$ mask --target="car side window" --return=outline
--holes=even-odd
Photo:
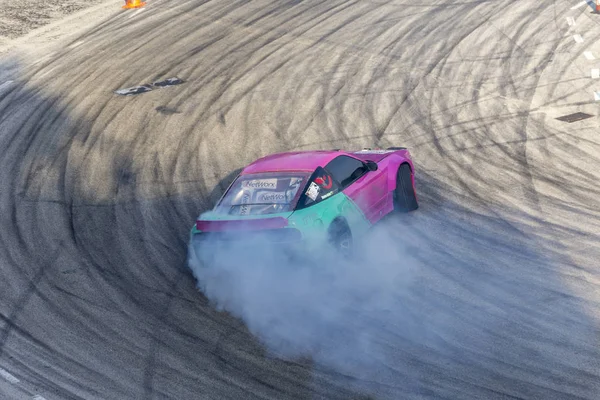
[[[298,203],[297,209],[302,209],[311,206],[329,198],[339,192],[339,185],[327,171],[321,167],[318,167],[310,178]]]
[[[364,163],[352,157],[341,155],[334,159],[325,166],[325,169],[330,172],[335,180],[340,183],[342,189],[344,189],[367,172],[368,170]]]

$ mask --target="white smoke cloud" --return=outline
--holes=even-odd
[[[578,393],[592,399],[598,388],[579,384],[580,371],[572,367],[593,358],[588,345],[598,338],[596,320],[588,316],[579,301],[581,292],[574,297],[564,281],[564,258],[558,239],[548,239],[539,221],[510,208],[500,213],[460,205],[430,194],[417,213],[390,216],[365,237],[358,239],[358,256],[349,261],[312,254],[310,262],[290,261],[280,258],[271,245],[249,242],[252,252],[230,245],[210,267],[201,268],[196,261],[190,264],[201,290],[215,306],[243,320],[251,332],[278,358],[312,358],[315,393],[322,393],[323,387],[335,380],[335,386],[386,399],[457,398],[500,398],[528,393],[539,398],[549,398],[558,393]],[[564,390],[566,380],[555,380],[556,376],[569,377],[568,392]],[[579,352],[565,351],[565,344]]]
[[[216,307],[242,319],[250,331],[263,342],[267,349],[283,358],[310,357],[317,363],[358,379],[376,380],[387,354],[386,337],[411,329],[403,302],[404,295],[415,276],[414,266],[397,232],[401,229],[393,221],[378,226],[368,237],[355,240],[356,256],[350,261],[332,255],[314,254],[302,261],[292,260],[280,254],[275,245],[249,238],[240,245],[230,243],[220,249],[219,255],[205,268],[195,259],[189,262],[201,290]],[[217,243],[206,242],[203,248],[216,249]]]

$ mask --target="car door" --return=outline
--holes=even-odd
[[[386,189],[386,176],[379,171],[369,171],[365,163],[353,157],[343,155],[339,155],[324,167],[337,181],[340,185],[341,189],[361,210],[367,219],[373,224],[380,219],[380,211],[385,203]]]
[[[339,184],[324,167],[317,167],[315,171],[311,176],[300,197],[290,221],[291,225],[303,229],[303,239],[308,248],[320,249],[325,241],[329,240],[329,229],[334,221],[341,217],[348,225],[352,234],[360,238],[372,225],[363,212],[347,195],[341,192]]]

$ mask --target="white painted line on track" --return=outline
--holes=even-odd
[[[13,375],[11,374],[7,371],[1,368],[0,369],[0,376],[1,376],[9,382],[15,384],[20,382],[20,380]]]
[[[595,101],[600,101],[600,92],[594,92],[594,97]]]
[[[575,42],[579,43],[583,43],[584,39],[583,38],[580,34],[577,34],[573,36],[573,38],[575,41]]]
[[[591,77],[592,79],[596,79],[600,78],[600,69],[592,69],[591,72]]]
[[[569,26],[571,26],[575,25],[575,19],[572,17],[567,17],[566,19]]]
[[[129,19],[133,18],[135,16],[145,10],[144,8],[140,8],[140,9],[132,13],[128,18]]]
[[[43,396],[39,395],[34,395],[36,396],[33,396],[32,400],[46,400]]]
[[[576,5],[570,8],[573,10],[581,7],[589,3],[586,2],[588,1],[583,1],[581,2]]]
[[[78,41],[74,43],[70,46],[68,47],[73,48],[74,48],[79,46],[84,43],[85,43],[85,41],[81,40],[79,41]]]
[[[585,59],[591,60],[595,60],[595,58],[592,52],[590,51],[586,51],[585,50],[584,55],[587,58]]]

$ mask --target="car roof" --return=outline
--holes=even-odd
[[[266,156],[255,161],[243,169],[242,174],[249,174],[266,172],[301,171],[313,171],[320,166],[324,166],[337,156],[342,155],[350,155],[343,151],[325,150],[312,151],[302,151],[278,153]]]

